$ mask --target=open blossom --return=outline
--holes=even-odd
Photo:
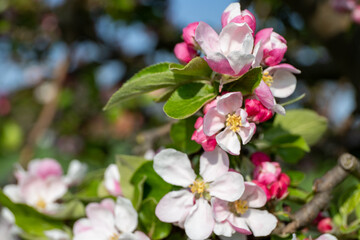
[[[74,235],[74,240],[146,240],[150,240],[143,232],[135,231],[138,223],[138,215],[131,202],[127,199],[122,197],[118,197],[116,203],[111,199],[106,199],[99,203],[90,203],[86,208],[86,214],[87,218],[83,218],[75,222],[73,229]]]
[[[204,118],[200,117],[196,120],[196,122],[194,126],[196,130],[194,132],[191,138],[191,140],[193,140],[202,145],[204,151],[213,151],[215,148],[217,144],[216,141],[215,136],[206,136],[203,131],[203,119]]]
[[[264,206],[267,200],[266,196],[262,189],[255,184],[250,182],[245,182],[245,190],[243,195],[239,199],[234,202],[228,202],[215,198],[212,199],[212,203],[216,222],[214,229],[214,234],[230,237],[236,232],[248,235],[252,233],[255,236],[268,236],[277,225],[277,218],[265,210],[260,210],[256,209]]]
[[[254,33],[256,29],[256,20],[253,14],[249,11],[245,9],[246,10],[241,11],[241,8],[240,3],[231,3],[224,11],[221,17],[221,18],[222,27],[224,27],[231,22],[240,23],[247,23],[253,32]]]
[[[174,53],[178,60],[183,64],[189,63],[191,60],[197,56],[197,51],[191,46],[184,42],[183,42],[176,44],[174,49]]]
[[[273,31],[273,28],[266,28],[261,30],[256,34],[255,39],[255,44],[262,43],[263,56],[263,60],[262,63],[268,66],[273,66],[279,64],[282,60],[286,51],[287,51],[287,43],[285,39],[280,35],[277,33]]]
[[[116,197],[122,195],[122,190],[120,184],[120,173],[118,168],[116,164],[110,164],[105,171],[104,178],[104,184],[106,189],[111,195]]]
[[[224,27],[219,35],[207,24],[201,21],[196,29],[195,38],[205,55],[205,59],[210,67],[215,71],[219,73],[235,76],[241,75],[247,72],[251,66],[258,66],[262,57],[261,51],[259,51],[261,42],[254,47],[254,39],[252,34],[253,32],[247,23],[237,23],[231,22]]]
[[[217,103],[216,107],[211,108],[204,117],[204,131],[205,135],[210,136],[216,134],[216,140],[219,146],[223,149],[231,154],[236,155],[240,154],[241,145],[238,137],[239,135],[243,144],[247,144],[251,139],[256,129],[256,125],[253,123],[249,123],[247,119],[248,115],[245,110],[241,109],[243,99],[241,92],[232,92],[224,95],[220,97]]]
[[[295,76],[292,74],[298,74],[302,72],[289,64],[278,64],[280,65],[273,66],[268,68],[264,70],[263,75],[263,81],[269,86],[272,93],[274,97],[285,98],[291,95],[295,90],[297,81]]]
[[[243,178],[239,173],[229,171],[229,160],[227,154],[218,148],[211,152],[206,152],[201,155],[200,160],[200,177],[197,177],[186,154],[177,151],[173,149],[166,149],[157,154],[154,159],[154,170],[168,183],[179,186],[184,187],[184,189],[170,192],[163,197],[158,204],[155,212],[157,217],[163,222],[176,223],[181,227],[184,227],[188,237],[192,239],[205,239],[212,233],[215,222],[209,200],[213,197],[227,201],[234,201],[240,198],[244,191],[244,185]]]

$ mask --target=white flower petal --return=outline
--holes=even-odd
[[[180,186],[187,187],[192,184],[196,177],[195,173],[191,166],[190,160],[188,159],[187,155],[181,152],[177,151],[173,149],[166,149],[159,152],[154,158],[154,165],[153,165],[155,172],[167,182],[174,185]]]
[[[245,189],[244,180],[241,174],[240,174],[236,172],[229,172],[217,179],[209,185],[209,189],[210,195],[218,198],[224,200],[232,202],[239,199],[243,193]]]
[[[231,130],[230,128],[226,128],[225,130],[216,135],[216,140],[219,146],[224,150],[229,153],[233,155],[239,155],[241,147],[240,142],[236,133]]]
[[[271,214],[267,211],[266,210],[248,209],[248,211],[241,217],[243,217],[253,233],[253,235],[257,237],[262,236],[266,236],[270,234],[275,228],[277,224],[277,220],[275,216]]]
[[[123,193],[122,192],[120,184],[120,173],[118,168],[116,164],[110,164],[105,171],[104,176],[104,184],[106,189],[111,195],[115,196],[119,196]]]
[[[213,230],[216,235],[226,236],[227,237],[231,237],[235,232],[236,231],[232,228],[231,224],[226,221],[222,222],[216,222]]]
[[[190,191],[183,189],[185,190],[173,191],[168,193],[161,199],[156,207],[155,214],[161,221],[171,223],[178,222],[186,218],[190,210],[194,205],[194,196]]]
[[[116,202],[115,209],[115,224],[118,230],[119,229],[122,233],[128,232],[132,232],[136,229],[138,222],[138,217],[137,213],[132,204],[130,200],[122,197],[118,197]]]
[[[295,90],[297,81],[295,76],[291,73],[289,71],[283,70],[277,70],[279,71],[275,71],[273,78],[273,84],[270,86],[273,96],[281,98],[285,98],[291,95]]]
[[[186,220],[184,225],[187,236],[191,239],[205,239],[210,236],[213,230],[215,222],[212,215],[212,210],[210,204],[205,199],[201,198],[197,200],[195,205],[190,212]]]
[[[70,238],[68,234],[67,232],[66,234],[66,232],[59,229],[54,229],[52,230],[44,231],[45,236],[49,239],[47,240],[70,240]]]
[[[242,105],[243,99],[241,92],[231,92],[226,94],[225,94],[219,98],[219,99],[217,103],[217,107],[216,107],[218,112],[223,115],[226,116],[227,114],[236,112]]]
[[[213,29],[207,24],[203,22],[200,22],[195,32],[195,39],[196,41],[199,45],[206,55],[210,55],[215,54],[220,52],[219,41],[219,37],[215,30]]]
[[[256,126],[255,123],[249,123],[249,127],[240,127],[239,134],[241,138],[242,142],[244,145],[248,143],[250,141],[256,130]]]
[[[150,240],[150,238],[144,233],[140,231],[135,231],[134,234],[135,235],[137,240]]]
[[[81,161],[76,160],[72,160],[70,164],[68,169],[67,174],[64,178],[65,182],[69,185],[74,185],[78,184],[82,181],[86,174],[87,170],[87,165],[84,163],[79,162]]]
[[[138,237],[134,234],[130,232],[125,232],[127,233],[122,233],[117,240],[138,240]]]
[[[228,220],[229,222],[237,232],[248,235],[252,233],[251,232],[247,224],[246,223],[245,219],[242,217],[238,217],[233,214],[228,218]]]
[[[91,223],[92,228],[90,228],[94,231],[98,231],[103,232],[103,234],[111,235],[115,231],[115,227],[114,222],[115,224],[114,214],[107,209],[101,206],[100,204],[96,203],[91,203],[87,205],[86,210],[86,214]]]
[[[8,185],[6,185],[3,189],[4,194],[8,196],[13,202],[15,202],[19,203],[23,201],[18,185],[12,184]]]
[[[243,234],[237,233],[234,234],[234,235],[230,237],[220,236],[219,236],[221,240],[247,240],[247,236]]]
[[[213,208],[213,213],[214,217],[217,222],[222,222],[226,220],[229,216],[231,214],[229,210],[228,203],[229,202],[213,197],[211,200],[211,204]]]
[[[201,155],[200,160],[200,174],[206,182],[210,182],[227,173],[229,168],[229,160],[228,156],[223,150],[218,147],[216,147],[213,151],[209,152],[205,152]]]
[[[267,201],[267,197],[265,193],[262,189],[262,188],[255,184],[256,183],[249,182],[245,182],[245,190],[242,196],[241,197],[242,200],[246,200],[250,208],[258,208],[263,207],[266,203]]]
[[[223,128],[225,127],[225,123],[226,119],[224,115],[220,114],[216,109],[215,107],[210,109],[207,112],[204,117],[203,130],[205,135],[210,136],[214,135],[215,134]]]
[[[330,234],[324,234],[322,235],[315,240],[336,240],[338,239],[334,236]]]

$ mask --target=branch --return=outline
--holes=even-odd
[[[299,210],[293,215],[293,221],[281,229],[278,229],[278,232],[285,234],[294,233],[298,229],[303,227],[309,224],[317,217],[319,212],[325,208],[328,204],[331,198],[331,193],[334,188],[347,178],[350,173],[359,179],[360,179],[360,165],[359,160],[355,157],[347,153],[340,155],[338,160],[338,164],[333,168],[327,172],[324,176],[314,182],[313,189],[315,194],[312,200],[306,204]]]

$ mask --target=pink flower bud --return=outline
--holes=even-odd
[[[183,42],[176,44],[174,50],[175,55],[181,63],[185,64],[189,62],[195,57],[197,56],[197,51],[193,48],[184,42]]]
[[[256,152],[252,154],[250,158],[251,158],[252,163],[256,166],[257,166],[264,162],[269,162],[271,161],[270,157],[266,154],[262,152]]]
[[[194,132],[191,138],[191,140],[193,140],[199,144],[201,144],[205,152],[206,151],[213,151],[215,148],[217,144],[215,137],[215,135],[211,136],[210,137],[205,135],[203,131],[203,118],[201,117],[199,117],[196,121],[194,126],[196,130]]]
[[[228,24],[232,22],[237,23],[247,23],[248,25],[254,33],[256,29],[256,20],[253,14],[249,11],[245,9],[246,10],[241,11],[241,8],[239,3],[232,3],[225,9],[222,15],[221,19],[222,27],[224,27]]]
[[[272,111],[263,106],[261,102],[259,100],[253,99],[246,99],[245,104],[246,112],[248,113],[248,117],[250,121],[257,122],[257,123],[264,122],[270,119],[273,115]]]
[[[260,181],[255,180],[251,181],[256,184],[261,188],[262,188],[262,189],[265,193],[267,197],[267,201],[268,201],[272,198],[271,197],[270,193],[266,185],[262,183],[258,182]]]
[[[209,103],[205,105],[203,109],[204,115],[207,113],[210,108],[215,107],[216,107],[217,103],[218,98],[217,100],[217,98],[213,100]]]
[[[275,32],[274,33],[272,28],[261,29],[256,35],[255,38],[255,45],[260,41],[262,42],[263,52],[263,59],[262,63],[269,66],[273,66],[279,64],[282,60],[287,49],[286,41],[282,36]]]
[[[343,12],[347,12],[353,10],[356,6],[356,0],[332,0],[331,2],[332,6],[336,11]]]
[[[332,228],[333,230],[332,224],[332,222],[331,218],[327,217],[329,218],[325,218],[321,220],[320,220],[317,226],[318,230],[322,233],[326,233],[331,232]]]
[[[352,14],[352,18],[355,23],[360,24],[360,5],[359,5],[353,10]]]
[[[183,28],[183,39],[185,43],[192,47],[195,47],[197,44],[195,40],[195,33],[196,29],[199,24],[199,22],[193,22],[195,23],[190,23],[187,27]]]
[[[271,184],[269,191],[272,198],[282,199],[286,197],[288,194],[288,187],[290,183],[290,179],[286,174],[282,173],[281,173],[279,177],[279,180]]]
[[[281,173],[279,177],[279,181],[282,182],[288,186],[290,185],[290,179],[288,175],[284,173]]]
[[[277,181],[279,176],[281,172],[281,169],[279,163],[275,162],[262,162],[255,168],[254,173],[254,179],[266,185],[273,183]]]

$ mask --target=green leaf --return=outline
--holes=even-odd
[[[178,122],[173,124],[170,131],[170,136],[174,144],[172,146],[176,149],[180,151],[185,153],[190,154],[197,152],[202,147],[199,144],[192,140],[191,141],[192,134],[193,134],[195,130],[194,125],[196,121],[197,117],[192,116],[192,117],[178,121]]]
[[[243,92],[241,93],[245,95],[248,94],[252,94],[256,87],[259,85],[262,78],[262,69],[263,68],[260,67],[252,69],[237,79],[228,83],[224,84],[223,89],[223,91],[238,92],[238,91]]]
[[[299,199],[305,201],[308,196],[308,193],[303,190],[299,188],[289,187],[288,190],[289,194],[289,198],[295,199]]]
[[[339,210],[342,216],[346,216],[353,212],[358,205],[360,205],[360,189],[358,189],[353,192],[353,193],[342,205]]]
[[[147,198],[148,197],[152,197],[156,200],[158,201],[167,193],[172,189],[172,185],[171,185],[167,183],[154,171],[153,167],[153,163],[152,161],[148,161],[138,168],[131,179],[131,183],[134,185],[138,185],[141,181],[143,181],[145,176],[146,181],[143,184],[144,189],[143,192],[143,199]]]
[[[285,172],[290,178],[290,182],[291,186],[296,186],[300,184],[304,179],[305,178],[305,174],[303,172],[299,171],[296,171],[290,170]]]
[[[143,199],[144,191],[144,184],[147,178],[147,176],[143,175],[141,179],[136,182],[136,184],[134,184],[134,195],[132,201],[133,204],[135,209],[138,210],[140,206]]]
[[[14,214],[15,218],[15,224],[27,233],[31,235],[40,236],[45,236],[44,231],[55,229],[62,229],[64,225],[63,222],[41,213],[40,213],[33,208],[27,205],[18,203],[13,203],[0,189],[0,204],[8,209]]]
[[[140,224],[144,230],[144,231],[150,238],[151,239],[156,240],[166,238],[170,233],[172,228],[171,224],[162,222],[157,218],[155,214],[155,210],[156,206],[159,203],[153,198],[146,198],[148,199],[144,200],[139,211],[139,216]]]
[[[208,77],[212,74],[212,70],[204,59],[200,57],[197,57],[193,59],[185,66],[177,64],[171,64],[170,66],[170,70],[175,73],[183,75],[198,76]]]
[[[271,144],[273,148],[273,152],[277,154],[285,161],[291,163],[295,163],[299,161],[305,154],[305,152],[309,152],[311,150],[310,149],[304,139],[300,136],[293,135],[289,134],[279,136],[272,140]]]
[[[62,220],[75,220],[81,218],[85,216],[85,208],[83,203],[77,200],[74,200],[64,204],[63,207],[58,213],[51,215],[54,218]]]
[[[123,195],[127,198],[132,199],[134,194],[134,187],[130,182],[131,179],[136,170],[145,162],[149,161],[148,160],[141,157],[125,155],[117,155],[116,158],[116,162],[121,176],[120,183],[122,189]]]
[[[183,119],[188,117],[194,114],[205,104],[211,100],[216,97],[215,89],[211,85],[200,83],[192,83],[181,86],[177,89],[171,96],[164,106],[164,112],[170,117],[177,119]]]
[[[153,65],[150,66],[143,69],[137,73],[127,81],[127,82],[131,81],[148,76],[149,75],[159,73],[169,72],[169,70],[171,66],[176,67],[183,67],[183,65],[174,63],[163,62],[165,63],[160,63]]]
[[[294,110],[290,110],[286,112],[286,116],[284,116],[277,114],[274,121],[274,126],[278,126],[292,134],[301,136],[304,138],[308,145],[313,145],[319,140],[326,130],[327,126],[327,119],[319,115],[315,112],[311,110],[303,109],[298,109]]]

